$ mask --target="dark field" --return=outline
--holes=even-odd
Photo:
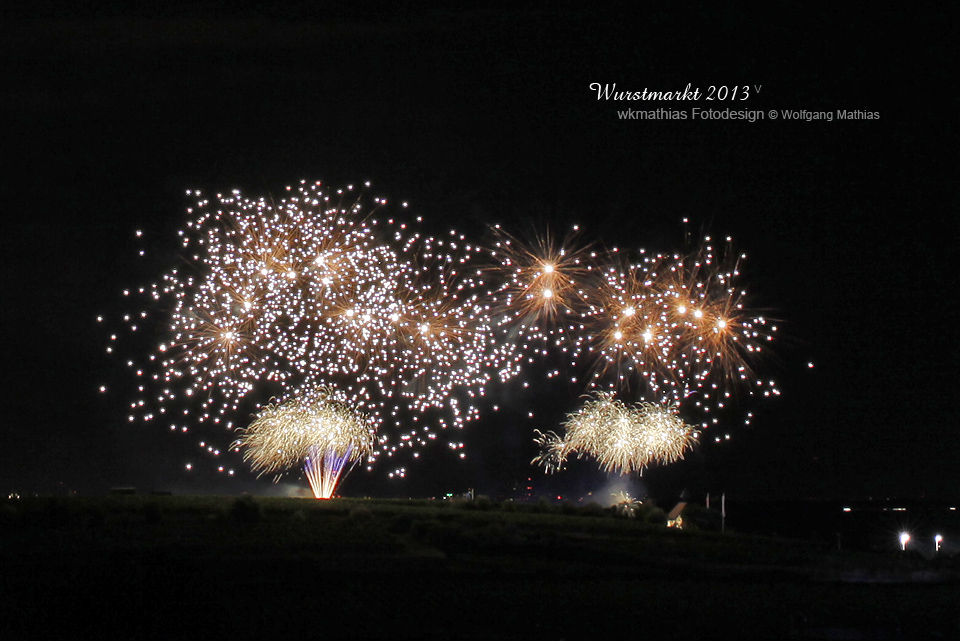
[[[960,559],[944,555],[930,560],[911,553],[838,552],[813,542],[708,531],[710,519],[691,508],[689,521],[702,523],[699,531],[666,529],[661,514],[651,510],[630,518],[597,507],[497,504],[486,501],[410,501],[118,496],[105,498],[27,498],[0,503],[0,638],[427,638],[613,638],[662,636],[672,638],[960,639]]]

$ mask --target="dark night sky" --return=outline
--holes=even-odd
[[[776,360],[768,364],[784,395],[756,406],[757,419],[721,446],[706,445],[682,463],[644,475],[652,491],[721,491],[749,497],[957,496],[960,492],[957,398],[957,100],[951,88],[956,57],[946,15],[868,10],[818,13],[797,5],[747,16],[706,5],[679,13],[659,9],[589,11],[574,3],[401,13],[397,10],[332,14],[302,2],[284,10],[222,9],[215,2],[142,14],[62,11],[53,2],[0,22],[3,235],[2,290],[4,420],[0,426],[0,491],[98,491],[117,486],[196,492],[272,491],[269,482],[182,471],[197,446],[159,430],[126,424],[123,365],[103,353],[109,331],[93,319],[122,313],[120,290],[146,284],[173,260],[172,235],[184,220],[186,188],[272,193],[303,178],[337,185],[372,179],[377,192],[410,204],[429,220],[473,232],[494,221],[513,227],[580,222],[590,237],[618,247],[678,248],[683,217],[719,236],[730,234],[749,257],[746,279],[756,302],[782,321]],[[474,486],[494,493],[537,471],[530,467],[532,430],[574,407],[576,392],[535,388],[533,394],[508,393],[517,415],[470,426],[467,461],[454,463],[442,450],[427,453],[401,483],[385,483],[383,471],[351,475],[344,491],[428,495]],[[878,111],[880,120],[818,122],[620,121],[618,108],[694,108]],[[746,103],[618,103],[598,101],[589,83],[617,83],[618,89],[661,91],[715,85],[763,85]],[[576,467],[568,483],[599,475]],[[536,421],[521,420],[528,406],[539,408]],[[112,393],[96,394],[103,381]]]

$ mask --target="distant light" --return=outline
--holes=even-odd
[[[901,545],[901,549],[904,551],[911,538],[910,534],[906,532],[901,532],[899,536],[899,540]]]
[[[846,506],[842,508],[843,512],[851,512],[852,510],[852,508],[850,507],[846,507]]]

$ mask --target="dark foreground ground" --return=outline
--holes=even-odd
[[[0,638],[213,638],[256,639],[367,638],[563,639],[607,637],[861,639],[960,639],[960,559],[944,556],[931,560],[908,554],[839,553],[802,541],[664,528],[661,514],[646,511],[630,518],[593,506],[582,509],[490,503],[484,500],[457,502],[276,499],[134,496],[66,499],[25,498],[0,504]]]

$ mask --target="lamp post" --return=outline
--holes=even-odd
[[[936,534],[934,538],[935,544],[935,551],[938,552],[940,551],[941,544],[943,540],[943,536],[939,534]]]
[[[905,532],[900,532],[899,539],[902,551],[905,551],[907,545],[911,538],[909,533]]]

